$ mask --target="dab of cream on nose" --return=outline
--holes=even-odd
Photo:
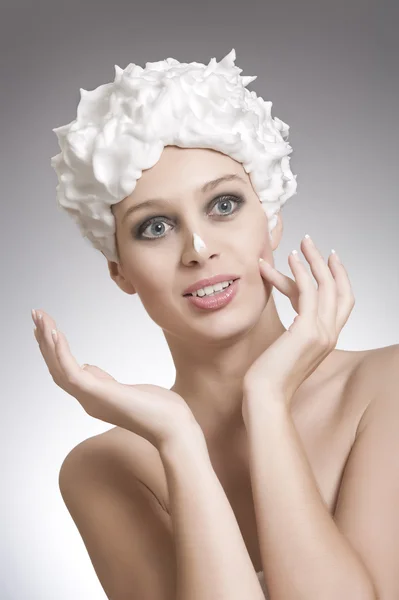
[[[198,252],[202,249],[205,249],[206,247],[205,243],[204,243],[200,237],[200,236],[195,233],[193,233],[193,244],[196,251]]]

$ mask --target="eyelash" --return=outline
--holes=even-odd
[[[142,235],[147,228],[151,225],[156,222],[164,222],[165,219],[169,220],[167,217],[157,216],[149,219],[145,221],[136,228],[134,235],[135,239],[147,240],[151,241],[163,238],[166,234],[162,235],[153,237],[147,237]],[[234,214],[239,210],[241,205],[245,203],[245,201],[242,196],[224,195],[216,198],[211,201],[211,209],[219,203],[226,200],[236,202],[236,209],[231,213],[224,215],[216,215],[219,216],[224,217],[224,216],[228,217]]]

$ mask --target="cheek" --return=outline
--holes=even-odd
[[[132,281],[137,291],[142,298],[146,298],[150,301],[154,298],[159,299],[160,295],[164,295],[171,286],[171,281],[174,281],[168,275],[166,270],[152,264],[151,266],[143,266],[139,269],[135,269],[132,275]]]
[[[257,241],[258,247],[258,256],[261,256],[266,259],[271,259],[273,256],[271,245],[270,235],[268,229],[268,223],[266,218],[259,221],[256,228],[256,232],[254,232],[254,236]]]
[[[247,224],[245,235],[235,239],[237,243],[240,238],[240,245],[245,245],[245,248],[241,248],[244,252],[243,256],[252,257],[251,260],[256,259],[261,256],[264,258],[272,257],[272,253],[269,236],[267,220],[265,215],[263,212],[263,217],[259,214],[257,214],[256,219],[251,219],[251,222]]]

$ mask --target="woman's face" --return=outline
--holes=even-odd
[[[216,335],[227,336],[256,323],[267,301],[264,284],[259,272],[258,258],[262,255],[273,265],[273,257],[268,234],[267,217],[242,165],[228,156],[214,150],[166,146],[157,164],[142,173],[132,194],[112,207],[116,222],[116,234],[121,264],[112,263],[111,276],[126,293],[138,293],[147,313],[162,329],[180,337],[199,335],[207,339]],[[185,288],[200,279],[222,273],[233,273],[240,277],[238,292],[232,302],[220,310],[206,311],[196,308],[183,296]],[[207,247],[197,253],[193,246],[193,232],[200,236]],[[235,177],[205,190],[201,189],[209,182],[226,175]],[[152,198],[153,204],[142,205]]]

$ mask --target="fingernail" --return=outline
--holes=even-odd
[[[299,261],[299,257],[298,252],[295,248],[293,251],[292,249],[291,255],[298,261]]]
[[[259,262],[264,262],[264,259],[260,257],[259,260]]]
[[[37,324],[37,318],[35,309],[31,309],[31,312],[33,320],[35,324],[36,326]]]
[[[313,241],[309,235],[307,233],[304,237],[313,245],[314,245]]]
[[[331,249],[331,253],[335,255],[336,260],[340,263],[341,263],[340,257],[339,256],[334,249]]]

